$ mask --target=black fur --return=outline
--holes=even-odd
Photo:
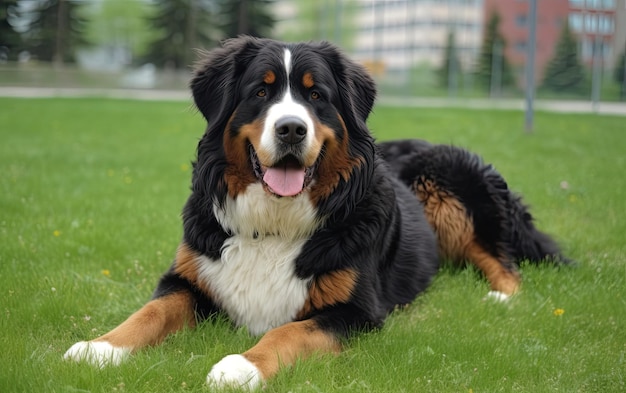
[[[571,263],[569,259],[564,257],[555,241],[549,236],[536,228],[532,215],[520,196],[509,189],[505,180],[493,166],[484,163],[480,156],[455,146],[431,144],[421,140],[402,140],[379,143],[379,150],[402,181],[409,187],[414,187],[414,182],[426,179],[434,181],[442,188],[453,194],[463,205],[473,221],[479,243],[492,253],[501,257],[504,262],[518,264],[526,260],[535,263],[546,261],[558,263]]]

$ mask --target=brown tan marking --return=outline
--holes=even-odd
[[[317,204],[321,200],[328,197],[335,189],[341,179],[347,181],[356,167],[362,165],[362,158],[349,156],[349,135],[343,119],[338,115],[343,131],[343,137],[341,141],[336,138],[335,133],[332,129],[320,123],[315,123],[315,138],[320,147],[325,145],[324,157],[321,159],[317,169],[316,178],[316,182],[311,190],[310,196],[312,203]]]
[[[197,252],[193,251],[187,244],[183,242],[179,246],[177,250],[174,268],[174,272],[191,283],[210,299],[213,299],[213,294],[204,282],[199,282],[198,273],[198,259],[200,256]]]
[[[128,348],[134,351],[144,347],[158,344],[162,342],[166,336],[179,330],[186,326],[194,327],[196,323],[192,296],[187,292],[181,291],[150,301],[139,310],[133,314],[124,322],[108,333],[93,341],[108,341],[112,346]]]
[[[191,250],[186,243],[181,243],[178,248],[176,254],[174,271],[180,276],[188,281],[193,284],[197,284],[198,279],[197,262],[198,254]]]
[[[467,260],[471,261],[476,266],[481,270],[491,285],[492,290],[500,292],[508,295],[512,295],[518,291],[520,284],[520,277],[518,272],[508,270],[493,256],[477,243],[473,242],[467,249]]]
[[[335,304],[347,302],[351,298],[357,279],[357,273],[352,269],[341,269],[326,274],[316,278],[311,284],[308,297],[302,309],[298,314],[297,319],[305,317],[314,310],[318,310]]]
[[[263,120],[256,120],[252,123],[243,125],[235,137],[231,136],[231,123],[235,114],[234,112],[226,127],[224,137],[224,147],[226,158],[228,165],[225,170],[224,179],[227,184],[229,196],[234,197],[239,194],[244,192],[248,185],[257,181],[256,177],[251,169],[247,142],[249,141],[255,147],[259,146],[263,127]],[[256,151],[262,163],[266,157],[261,157],[262,152]]]
[[[476,239],[473,223],[461,202],[451,194],[439,188],[433,181],[423,178],[413,183],[413,189],[420,200],[423,204],[426,217],[437,235],[441,256],[456,262],[468,261],[481,270],[490,284],[492,289],[509,295],[519,290],[520,278],[517,272],[508,270],[503,265],[496,256],[492,255],[479,245]]]
[[[272,84],[275,82],[276,78],[276,76],[274,72],[270,70],[268,70],[264,75],[263,82],[267,84]]]
[[[443,190],[439,189],[433,181],[429,180],[421,179],[421,181],[416,181],[413,186],[418,198],[423,204],[426,217],[429,222],[436,232],[441,255],[446,258],[456,261],[462,261],[465,257],[467,247],[473,242],[474,237],[473,224],[464,207],[456,198]]]
[[[257,367],[264,379],[270,378],[278,372],[281,366],[288,366],[294,364],[296,360],[306,358],[314,354],[339,353],[341,349],[341,345],[333,335],[320,329],[314,321],[310,320],[291,322],[271,330],[263,336],[256,345],[242,354]]]
[[[303,76],[302,81],[303,86],[308,89],[313,87],[314,86],[314,82],[312,74],[310,72],[306,72]]]

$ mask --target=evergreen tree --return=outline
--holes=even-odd
[[[461,65],[458,56],[455,44],[455,36],[454,32],[449,32],[447,38],[443,62],[441,66],[436,71],[438,82],[441,87],[448,88],[456,88],[455,84],[458,82],[458,77],[461,73]]]
[[[501,88],[514,85],[514,79],[510,65],[505,55],[506,41],[503,36],[499,31],[500,17],[498,13],[494,12],[487,23],[483,40],[480,51],[476,72],[477,82],[487,90],[492,90]],[[491,86],[493,81],[499,86]],[[494,66],[498,68],[493,70]]]
[[[219,19],[219,28],[225,38],[238,36],[244,34],[260,37],[265,37],[269,36],[274,25],[275,21],[271,13],[270,6],[274,0],[217,0]]]
[[[565,23],[556,47],[556,52],[546,67],[542,84],[542,88],[556,92],[581,92],[585,86],[585,70],[579,58],[577,41],[575,36],[567,23]]]
[[[614,79],[620,86],[620,99],[622,100],[626,99],[626,80],[625,82],[626,76],[626,43],[624,50],[618,58],[617,63],[614,69]]]
[[[18,8],[18,0],[0,0],[0,61],[16,60],[22,45],[21,35],[15,30],[13,24],[17,16]]]
[[[90,45],[85,36],[85,29],[87,21],[80,9],[85,4],[78,1],[68,0],[39,0],[35,8],[29,9],[22,7],[21,17],[28,21],[27,30],[24,35],[26,45],[30,53],[37,59],[43,61],[53,61],[57,64],[75,61],[75,52],[79,47]]]
[[[148,46],[147,53],[144,60],[152,63],[159,67],[166,67],[172,69],[183,69],[193,64],[196,58],[195,49],[212,47],[217,43],[219,35],[213,27],[215,25],[212,7],[213,1],[203,0],[154,0],[155,13],[149,20],[150,27],[157,32],[154,40]]]

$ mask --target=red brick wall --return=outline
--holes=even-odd
[[[501,16],[500,30],[507,43],[505,54],[510,63],[518,70],[522,70],[525,66],[526,54],[526,47],[528,43],[529,11],[529,0],[485,0],[485,21],[489,20],[495,9]],[[537,0],[537,17],[535,65],[537,80],[541,80],[545,66],[553,56],[553,52],[559,38],[563,23],[567,21],[569,10],[569,0],[551,0],[545,1]]]

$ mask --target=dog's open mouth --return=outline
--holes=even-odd
[[[253,169],[256,176],[263,184],[268,191],[278,196],[286,197],[298,195],[311,183],[316,164],[310,167],[305,167],[294,155],[288,154],[271,167],[262,166],[254,149],[250,144],[250,157]]]

